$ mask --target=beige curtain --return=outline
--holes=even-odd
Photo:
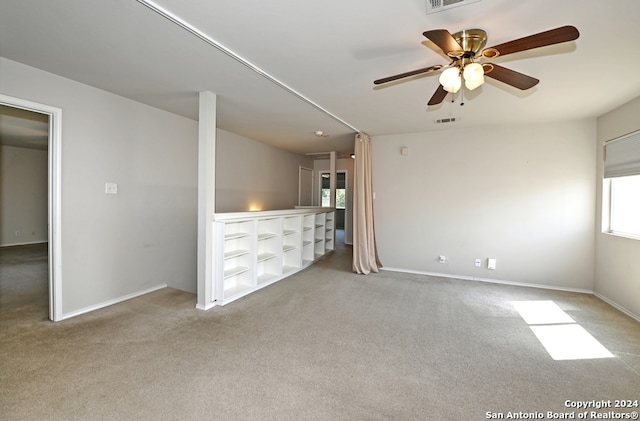
[[[371,153],[370,138],[366,134],[358,133],[355,138],[354,187],[353,208],[354,212],[353,243],[353,271],[359,274],[368,274],[372,272],[378,272],[382,266],[378,258],[374,231]]]

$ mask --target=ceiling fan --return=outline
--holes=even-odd
[[[408,77],[437,71],[444,69],[439,79],[440,84],[427,105],[436,105],[441,103],[449,92],[455,93],[461,88],[463,78],[467,89],[473,90],[484,83],[484,75],[522,90],[530,89],[540,81],[534,78],[493,63],[477,63],[475,59],[491,59],[496,57],[575,40],[580,36],[578,30],[572,26],[563,26],[557,28],[528,36],[486,48],[487,34],[483,29],[468,29],[452,34],[444,29],[426,31],[422,34],[439,47],[452,61],[447,65],[435,65],[375,80],[374,84],[378,85]]]

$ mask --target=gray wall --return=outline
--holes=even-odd
[[[47,151],[0,145],[0,246],[4,246],[48,242],[47,224],[48,206],[47,172],[48,168],[48,155]]]
[[[216,213],[258,210],[270,210],[293,209],[298,203],[298,176],[299,166],[311,168],[314,162],[306,156],[287,152],[253,140],[222,130],[218,129],[216,143]]]
[[[598,211],[596,235],[595,278],[595,289],[601,297],[614,303],[623,309],[635,315],[640,318],[640,240],[621,237],[603,233],[601,229],[602,207],[603,155],[603,142],[640,129],[640,122],[638,118],[640,111],[640,97],[598,118],[598,132],[596,145],[598,153],[598,162],[597,191],[598,195],[597,206]]]
[[[62,265],[63,316],[85,311],[126,296],[166,285],[192,292],[196,291],[197,161],[198,123],[28,66],[0,58],[0,90],[3,94],[63,109],[62,162]],[[118,183],[119,194],[110,196],[104,193],[105,181]]]
[[[595,120],[551,124],[473,129],[454,129],[429,133],[373,137],[373,183],[377,241],[381,261],[386,268],[554,287],[563,289],[591,291],[593,287],[596,157],[595,137],[596,129]],[[497,258],[497,270],[487,270],[487,257]],[[482,258],[483,266],[476,269],[473,261]],[[448,257],[445,264],[438,263],[439,254]],[[399,149],[408,146],[408,156],[402,156]]]

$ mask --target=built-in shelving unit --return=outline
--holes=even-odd
[[[303,223],[302,244],[303,248],[302,253],[303,264],[309,264],[315,260],[314,248],[315,218],[315,214],[308,214],[303,216]]]
[[[224,305],[305,268],[335,249],[335,231],[334,224],[335,212],[333,208],[306,208],[294,210],[214,214],[214,258],[213,279],[209,281],[213,283],[211,302],[207,308],[217,305]]]
[[[257,284],[259,285],[267,283],[281,274],[281,262],[279,254],[279,250],[281,242],[281,222],[279,218],[267,218],[257,220],[257,255],[256,268]]]
[[[335,238],[335,212],[329,212],[325,214],[325,252],[331,251],[335,249],[335,244],[334,246]]]
[[[253,246],[252,242],[253,236],[253,227],[251,223],[243,222],[227,227],[228,229],[223,232],[222,259],[222,275],[221,280],[222,288],[230,293],[237,294],[249,289],[253,286],[252,278]]]

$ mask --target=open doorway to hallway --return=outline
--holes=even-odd
[[[50,129],[50,115],[6,104],[0,104],[0,319],[24,317],[40,320],[49,317],[53,319],[50,307],[49,280],[50,257],[49,248],[50,209],[49,205],[50,183],[49,147]]]

